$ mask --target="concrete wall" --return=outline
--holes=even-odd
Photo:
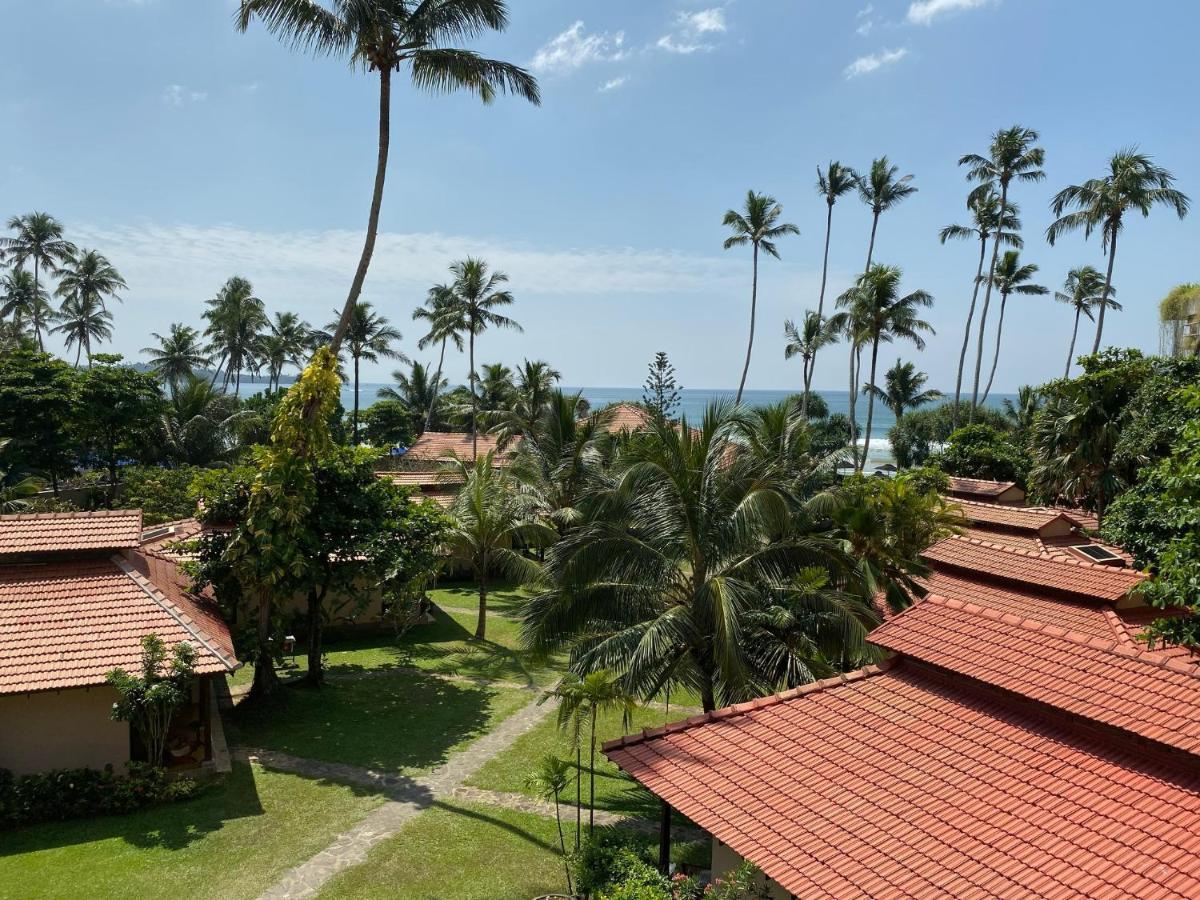
[[[724,877],[730,874],[742,864],[743,858],[732,849],[714,837],[712,843],[711,871],[714,879]],[[772,900],[791,900],[792,895],[778,885],[768,879],[763,878],[763,882]]]
[[[110,763],[118,774],[122,774],[130,752],[130,733],[128,723],[111,721],[110,712],[117,695],[113,688],[105,687],[81,688],[0,697],[0,768],[7,768],[19,775],[62,768],[88,767],[100,770]]]

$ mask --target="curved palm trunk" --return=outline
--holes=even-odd
[[[989,307],[993,281],[996,268],[1002,227],[1007,205],[1008,181],[1002,181],[999,216],[1000,225],[996,229],[993,239],[993,246],[989,270],[989,277],[986,284],[983,306],[981,310],[979,335],[974,377],[972,402],[968,422],[974,424],[975,412],[979,402],[979,387],[982,363],[986,320]]]
[[[758,262],[759,246],[756,241],[753,248],[753,267],[751,309],[749,337],[746,356],[742,375],[735,401],[736,404],[740,404],[748,374],[754,339],[756,312]]]
[[[864,437],[864,441],[860,471],[864,469],[867,460],[871,437],[871,431],[873,419],[873,410],[875,398],[874,392],[870,391],[868,395],[868,409]],[[869,385],[874,386],[875,382],[879,341],[878,335],[873,339]]]
[[[439,388],[441,379],[447,338],[442,338],[438,366],[434,381],[431,398],[426,415],[423,429],[423,433],[430,430],[434,410],[438,396]]]
[[[1070,369],[1073,359],[1074,349],[1076,342],[1081,311],[1077,306],[1075,313],[1073,330],[1068,352],[1066,366],[1064,372],[1064,378],[1069,378]]]
[[[1006,306],[1007,294],[1002,292],[1001,297],[1000,310],[998,320],[996,342],[993,360],[986,387],[980,400],[981,404],[985,403],[990,392],[997,366],[1000,353],[1004,316]]]
[[[828,258],[830,245],[832,218],[833,202],[827,202],[827,217],[826,232],[824,246],[822,278],[819,296],[818,315],[823,317],[823,305],[826,288],[828,265]]]
[[[209,386],[210,388],[214,387],[217,379],[220,375],[225,363],[225,358],[223,355],[218,364],[218,365],[214,371]]]
[[[981,237],[979,258],[972,296],[965,327],[963,340],[957,372],[954,405],[952,412],[952,430],[957,430],[958,424],[961,399],[961,388],[966,355],[968,351],[973,320],[980,287],[980,280],[986,255],[986,235]]]
[[[356,446],[358,444],[359,426],[359,381],[360,357],[356,354],[353,358],[354,380],[352,423],[352,432],[351,443]]]
[[[372,257],[377,236],[390,142],[390,117],[391,69],[385,67],[380,70],[379,126],[377,166],[366,235],[363,248],[342,314],[330,343],[330,351],[337,355],[349,324],[352,313],[361,293]]]
[[[74,368],[78,369],[80,360],[82,354],[83,346],[80,342],[77,346],[77,352],[76,359],[74,363]],[[90,353],[89,355],[89,368],[90,366]]]
[[[1108,250],[1109,256],[1104,289],[1099,315],[1097,319],[1097,327],[1092,351],[1093,355],[1099,353],[1104,324],[1105,314],[1108,303],[1111,287],[1117,239],[1116,228],[1114,226]],[[1120,226],[1118,221],[1115,226]]]

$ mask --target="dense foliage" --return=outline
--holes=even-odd
[[[130,762],[126,777],[118,776],[110,765],[102,771],[88,768],[57,770],[17,777],[7,770],[0,768],[0,829],[47,822],[126,813],[160,803],[188,799],[196,795],[201,788],[195,780],[185,778],[168,780],[164,769]]]
[[[952,433],[943,449],[928,457],[928,464],[954,476],[978,478],[1001,481],[1011,481],[1025,486],[1032,463],[1028,455],[1010,434],[1000,431],[989,425],[976,424],[965,426]]]

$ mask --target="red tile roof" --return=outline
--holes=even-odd
[[[1200,659],[1166,659],[1147,649],[1127,646],[1112,633],[1106,638],[1094,637],[969,603],[931,595],[873,631],[869,638],[874,644],[1068,712],[1200,756]]]
[[[1044,545],[1035,534],[997,532],[981,528],[967,527],[960,530],[964,537],[986,543],[995,543],[1011,548],[1040,554],[1044,552]]]
[[[608,407],[602,412],[604,427],[610,433],[628,432],[633,433],[649,429],[651,425],[651,417],[649,412],[642,406],[632,403],[619,403]]]
[[[412,445],[404,455],[403,460],[431,463],[443,462],[450,458],[456,457],[464,461],[472,460],[472,437],[470,433],[462,432],[425,432]],[[476,442],[478,456],[482,457],[493,450],[495,454],[494,462],[498,465],[505,465],[511,460],[512,448],[500,449],[498,436],[480,432]]]
[[[95,512],[76,512],[8,515],[0,516],[0,555],[8,555],[67,551],[114,550],[138,546],[142,529],[142,515],[140,510],[110,510]]]
[[[1046,507],[1019,507],[960,499],[951,501],[964,518],[971,523],[1036,533],[1060,521],[1064,527],[1071,527],[1080,524],[1062,511]]]
[[[1019,488],[1015,482],[1006,482],[949,476],[949,491],[956,494],[971,495],[986,499],[988,498],[995,499],[1008,490],[1014,488]]]
[[[387,472],[383,471],[375,473],[381,479],[389,480],[394,484],[405,487],[413,487],[421,489],[450,490],[456,489],[464,483],[462,477],[456,473],[450,472],[406,471]]]
[[[1111,602],[1121,599],[1145,578],[1145,574],[1132,570],[1099,565],[1063,557],[1048,556],[966,537],[954,536],[941,541],[924,551],[923,557],[938,569],[952,568],[975,576],[1020,583],[1033,587]]]
[[[128,558],[120,555],[57,560],[44,563],[0,565],[0,694],[100,685],[113,667],[135,668],[140,662],[140,639],[151,632],[159,635],[170,647],[187,640],[197,649],[197,673],[206,674],[229,671],[237,667],[227,629],[213,607],[196,598],[188,598],[173,579],[166,578],[161,567],[170,564],[146,555],[131,551]]]
[[[1178,766],[1154,752],[1124,748],[1055,717],[1039,715],[962,681],[944,678],[907,659],[885,671],[867,670],[605,744],[605,754],[641,783],[759,867],[792,894],[806,898],[887,897],[1200,897],[1200,768]]]

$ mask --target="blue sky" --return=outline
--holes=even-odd
[[[482,359],[549,358],[570,384],[637,385],[654,350],[667,350],[687,387],[736,386],[748,326],[749,251],[722,251],[721,215],[751,188],[776,195],[803,234],[781,243],[782,262],[764,262],[751,388],[794,387],[800,364],[783,360],[782,322],[816,303],[825,208],[813,190],[816,166],[834,158],[863,169],[882,153],[913,174],[920,192],[881,221],[876,258],[904,267],[906,287],[934,293],[937,335],[921,355],[908,347],[885,348],[880,361],[914,357],[938,387],[951,387],[975,258],[970,244],[939,246],[937,230],[965,218],[961,153],[985,150],[990,132],[1018,121],[1042,132],[1048,181],[1019,188],[1029,261],[1039,264],[1043,282],[1056,288],[1072,265],[1104,263],[1096,239],[1044,244],[1049,197],[1062,186],[1099,174],[1109,153],[1135,143],[1177,174],[1180,187],[1200,201],[1200,133],[1193,68],[1200,13],[1191,0],[1144,0],[1145,25],[1131,23],[1125,0],[606,0],[518,0],[508,32],[483,41],[480,50],[534,68],[543,83],[543,107],[503,98],[487,108],[467,96],[431,97],[404,87],[395,96],[393,143],[380,242],[365,294],[405,331],[404,350],[416,350],[411,311],[453,258],[474,252],[510,274],[524,334],[487,334],[479,342]],[[115,349],[132,356],[173,321],[197,322],[203,302],[233,273],[250,277],[271,310],[293,309],[319,324],[343,301],[360,245],[374,165],[377,82],[338,62],[288,51],[258,25],[236,33],[231,0],[3,0],[7,44],[0,58],[0,216],[43,209],[61,218],[74,241],[107,254],[131,283],[117,318]],[[1164,210],[1130,223],[1119,250],[1115,280],[1126,312],[1111,318],[1106,339],[1152,351],[1157,345],[1156,304],[1172,284],[1199,278],[1200,210],[1182,223]],[[1013,299],[996,386],[1003,391],[1056,376],[1065,361],[1071,314],[1048,298]],[[830,296],[845,288],[862,265],[870,223],[865,206],[849,197],[835,209]],[[834,349],[817,368],[817,387],[844,388],[842,352]],[[391,364],[365,368],[365,379],[385,379]],[[465,361],[453,361],[451,377],[465,376]]]

